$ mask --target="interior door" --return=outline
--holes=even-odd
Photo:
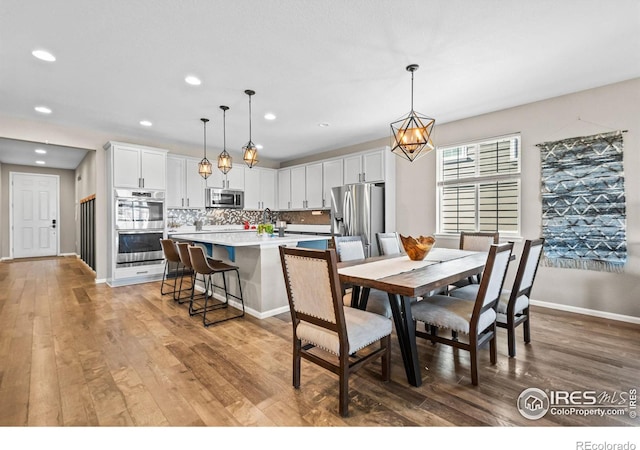
[[[37,174],[19,173],[11,172],[11,221],[11,237],[12,253],[14,258],[49,256],[54,256],[58,254],[58,229],[59,223],[58,212],[59,180],[58,176]]]

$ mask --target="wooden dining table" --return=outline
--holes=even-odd
[[[405,255],[381,256],[338,263],[338,271],[341,283],[352,285],[352,306],[365,309],[370,289],[377,289],[388,294],[397,336],[401,351],[408,383],[416,387],[422,384],[415,334],[415,325],[411,312],[411,298],[427,297],[433,291],[482,272],[489,253],[442,248],[433,248],[422,261],[412,261]]]

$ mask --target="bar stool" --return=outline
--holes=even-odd
[[[174,298],[180,305],[188,301],[193,297],[194,293],[195,282],[196,274],[193,269],[191,261],[188,250],[189,243],[185,242],[177,242],[176,245],[177,250],[186,275],[189,275],[188,279],[190,284],[188,288],[184,289],[184,291],[188,291],[190,293],[184,297]],[[180,291],[183,291],[182,287],[183,277],[180,281]]]
[[[172,239],[160,239],[161,245],[165,260],[165,265],[161,287],[161,295],[165,295],[169,293],[173,293],[173,299],[177,301],[183,291],[181,288],[182,284],[182,280],[185,274],[185,266],[182,262],[175,243]],[[173,278],[173,283],[169,283],[168,280],[172,264],[175,264],[175,275]],[[172,290],[165,292],[165,285],[172,288]],[[178,281],[178,276],[180,279],[180,289],[177,289]]]
[[[218,260],[214,260],[206,257],[202,247],[196,246],[189,246],[188,248],[190,259],[194,272],[203,276],[204,286],[204,304],[200,306],[195,304],[194,300],[195,298],[193,289],[189,310],[190,315],[202,314],[203,318],[203,323],[205,327],[222,322],[237,318],[243,317],[245,313],[245,309],[240,279],[239,270],[237,266],[230,265]],[[229,304],[229,297],[239,300],[241,305],[241,313],[237,314],[227,314],[212,320],[207,319],[207,314],[220,309],[226,309]],[[230,293],[228,289],[226,277],[227,272],[235,272],[238,283],[238,288],[239,296]],[[216,288],[223,289],[225,297],[225,302],[213,303],[213,295]],[[222,274],[223,286],[216,285],[212,279],[215,274]]]

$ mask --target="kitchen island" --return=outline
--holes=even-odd
[[[288,301],[285,288],[278,247],[282,245],[322,249],[326,248],[331,237],[310,235],[287,234],[283,237],[275,236],[259,236],[255,233],[241,232],[235,233],[231,232],[217,233],[169,233],[169,237],[175,240],[204,244],[210,257],[235,265],[239,267],[246,312],[258,318],[264,318],[289,311]],[[228,283],[231,292],[235,295],[240,294],[234,291],[236,284],[234,279]],[[222,294],[219,290],[214,294],[220,298]]]

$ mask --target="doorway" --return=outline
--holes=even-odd
[[[18,258],[52,256],[58,256],[59,246],[59,235],[58,231],[59,217],[59,189],[60,181],[58,175],[50,175],[27,173],[10,172],[10,235],[11,257]]]

